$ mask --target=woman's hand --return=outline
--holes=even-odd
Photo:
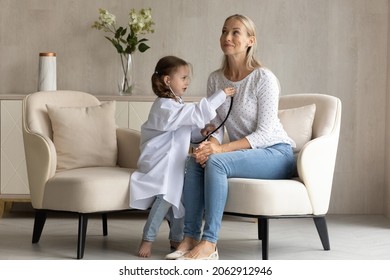
[[[198,163],[202,165],[202,167],[204,167],[207,161],[209,156],[212,154],[222,153],[223,151],[222,145],[209,141],[204,141],[196,148],[193,154],[193,155]]]
[[[204,167],[207,161],[209,156],[212,154],[222,153],[245,149],[251,149],[251,146],[249,142],[245,137],[241,139],[223,144],[219,144],[218,140],[212,137],[210,139],[203,142],[195,149],[193,155],[198,163]]]

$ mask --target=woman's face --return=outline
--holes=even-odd
[[[166,81],[167,85],[171,87],[172,91],[178,96],[182,96],[187,89],[190,83],[190,70],[188,66],[179,66],[175,72],[172,75],[168,76]]]
[[[252,46],[254,41],[254,36],[248,36],[247,30],[241,21],[232,17],[231,19],[227,20],[224,25],[222,31],[220,38],[220,44],[221,48],[225,55],[234,55],[243,54],[245,57],[248,47]]]

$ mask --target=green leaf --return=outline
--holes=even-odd
[[[119,53],[123,53],[123,47],[118,42],[113,39],[111,39],[111,43],[113,44],[116,49],[117,52]]]
[[[117,40],[120,36],[121,38],[121,34],[123,30],[123,27],[119,27],[116,31],[115,33],[115,37]]]
[[[130,39],[128,36],[127,40],[127,44],[130,45],[135,45],[139,42],[137,42],[137,38],[130,37]]]
[[[129,45],[129,46],[131,49],[130,53],[132,53],[136,51],[136,45]]]
[[[123,53],[124,51],[122,46],[118,43],[116,44],[115,45],[115,46],[117,50],[118,53]]]
[[[114,39],[108,38],[110,37],[105,36],[105,38],[111,42],[116,49],[119,54],[120,52],[120,54],[124,52],[123,49],[123,48],[120,44],[119,42]]]
[[[127,46],[125,50],[124,49],[124,53],[131,54],[132,53],[132,49],[131,46]]]
[[[133,38],[133,36],[132,32],[130,32],[127,37],[126,40],[129,41]]]
[[[116,46],[116,41],[115,40],[110,38],[106,36],[104,37],[111,42],[114,46],[115,48]]]
[[[144,42],[149,40],[145,38],[142,39],[138,41],[139,43]]]
[[[146,50],[150,48],[149,46],[144,43],[140,43],[138,47],[138,50],[142,53],[146,51]]]
[[[127,30],[127,28],[124,28],[121,33],[121,36],[124,36],[126,34]]]

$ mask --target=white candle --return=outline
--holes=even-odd
[[[45,53],[40,53],[39,56],[39,68],[38,87],[38,91],[54,91],[57,89],[56,74],[56,53],[51,52],[47,52]]]

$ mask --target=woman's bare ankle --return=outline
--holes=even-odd
[[[179,245],[176,250],[181,251],[188,251],[195,247],[198,243],[199,241],[189,237],[185,237],[181,243]]]
[[[216,243],[211,242],[206,240],[203,240],[199,242],[197,246],[198,247],[208,251],[208,250],[215,251],[216,249]]]
[[[185,255],[185,257],[190,258],[196,259],[201,258],[205,258],[209,256],[216,251],[216,243],[210,242],[211,241],[202,240],[192,249]]]

